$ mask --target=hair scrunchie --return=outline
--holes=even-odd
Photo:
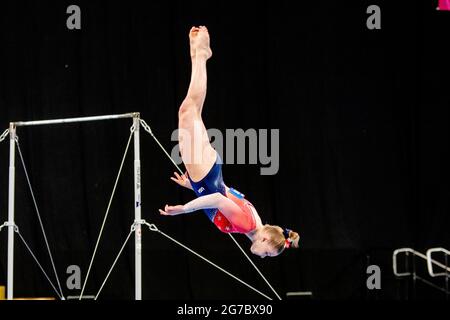
[[[283,230],[283,234],[285,238],[285,248],[287,249],[291,247],[292,239],[289,238],[289,235],[292,230],[285,228]]]

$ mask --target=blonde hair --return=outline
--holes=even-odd
[[[264,226],[264,230],[270,237],[268,240],[269,245],[273,246],[277,251],[278,255],[285,250],[286,246],[286,240],[290,241],[290,248],[299,248],[299,238],[300,238],[298,233],[291,230],[289,231],[289,235],[288,239],[285,238],[282,227],[277,226],[267,225]]]

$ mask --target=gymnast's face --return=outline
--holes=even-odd
[[[276,256],[279,254],[275,248],[268,241],[269,237],[267,234],[263,233],[258,239],[254,240],[252,245],[250,249],[252,253],[259,256],[263,258],[267,256],[272,257]]]

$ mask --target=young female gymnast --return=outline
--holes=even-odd
[[[164,210],[159,210],[161,214],[171,216],[188,213],[203,209],[208,217],[223,233],[243,233],[252,241],[251,252],[263,258],[267,256],[277,256],[287,248],[298,248],[299,235],[291,230],[271,225],[263,225],[255,208],[243,195],[233,188],[228,188],[224,183],[221,170],[222,162],[220,156],[211,145],[201,115],[207,89],[207,61],[212,55],[208,30],[203,26],[191,28],[189,35],[190,41],[190,51],[192,62],[192,71],[190,84],[187,95],[179,108],[179,140],[180,152],[187,171],[185,175],[179,175],[176,171],[171,179],[179,185],[194,191],[198,198],[184,205],[165,206]]]

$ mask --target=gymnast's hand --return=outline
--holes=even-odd
[[[177,172],[174,172],[174,176],[176,177],[171,177],[170,179],[179,185],[188,189],[189,189],[193,190],[190,182],[188,178],[188,174],[187,172],[184,174],[180,176]]]
[[[164,210],[159,209],[159,211],[161,215],[170,216],[181,214],[185,213],[184,207],[183,205],[179,205],[173,206],[166,205],[164,209]]]

